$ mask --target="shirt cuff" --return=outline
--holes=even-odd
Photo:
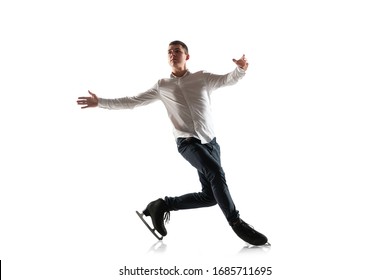
[[[242,68],[238,66],[237,67],[237,68],[240,73],[244,73],[247,71]]]

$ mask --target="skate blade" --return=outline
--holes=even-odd
[[[271,244],[268,242],[262,245],[253,245],[249,243],[248,244],[247,242],[245,247],[249,249],[252,248],[267,248],[271,247]]]
[[[156,229],[152,228],[146,221],[144,218],[144,214],[137,211],[136,212],[138,216],[142,221],[145,225],[150,231],[158,240],[162,240],[163,238],[163,236],[159,236],[157,233]]]

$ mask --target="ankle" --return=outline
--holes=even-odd
[[[230,226],[234,227],[241,223],[243,221],[239,218],[237,218],[229,222]]]

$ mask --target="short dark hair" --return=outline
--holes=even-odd
[[[178,40],[174,40],[176,41],[172,41],[169,45],[169,46],[174,45],[179,45],[183,47],[187,55],[189,53],[187,45],[183,42]]]

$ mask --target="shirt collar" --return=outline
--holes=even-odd
[[[170,76],[172,78],[182,78],[190,74],[191,72],[187,69],[186,73],[182,76],[180,77],[175,76],[172,72]]]

